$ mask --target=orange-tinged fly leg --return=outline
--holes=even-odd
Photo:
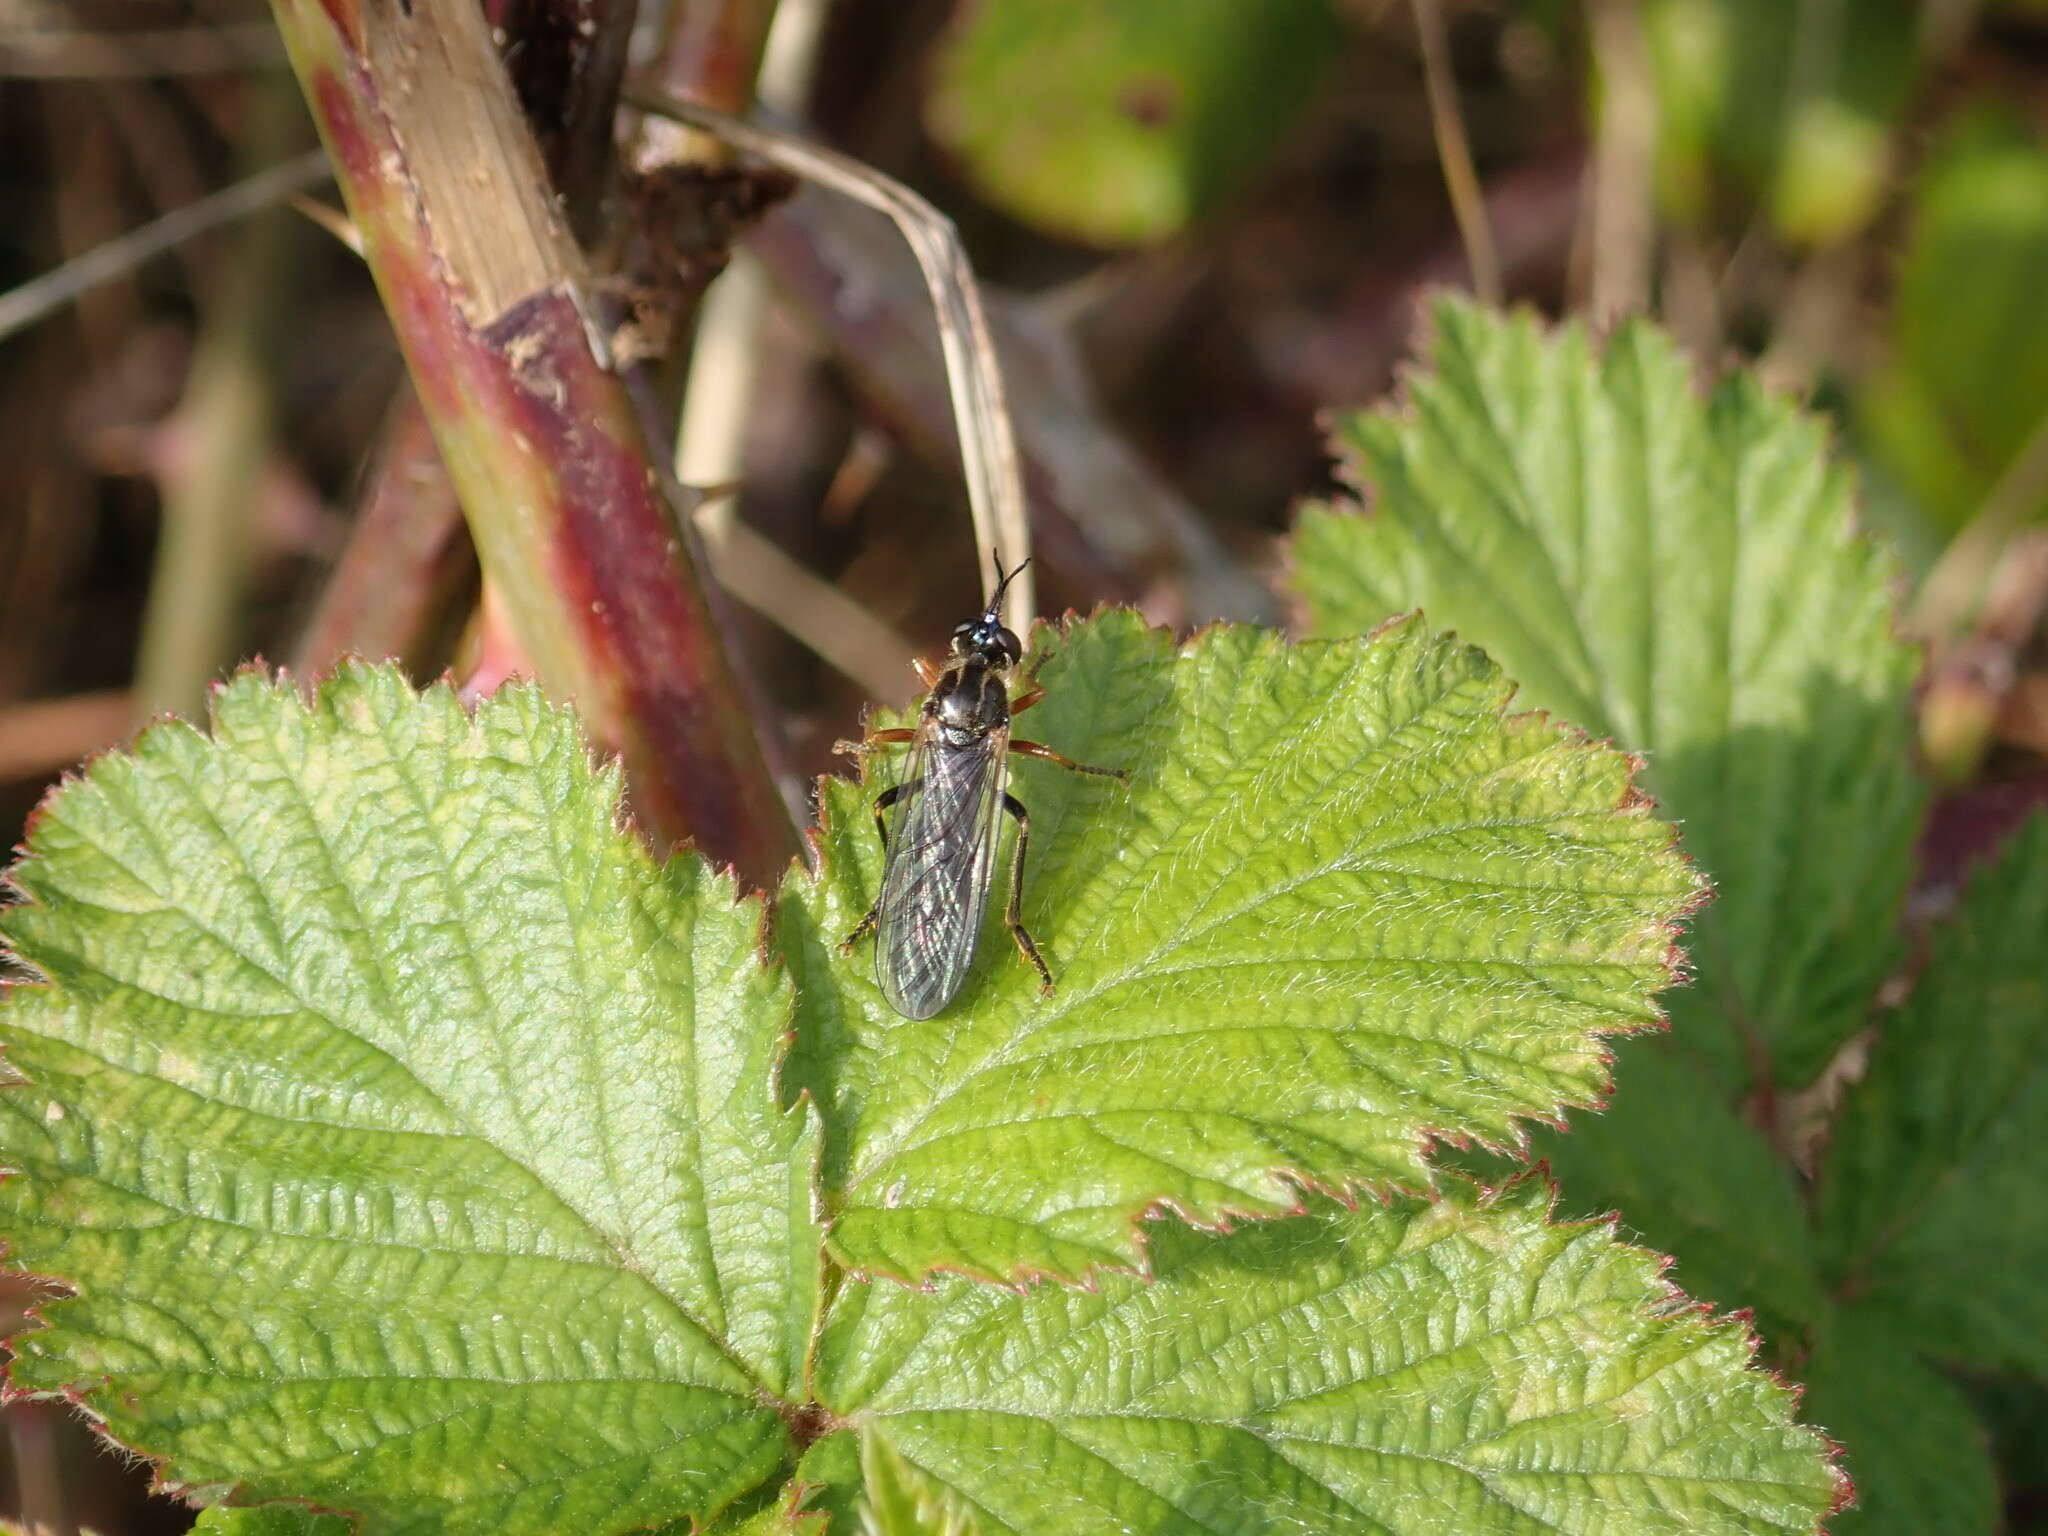
[[[1038,742],[1013,738],[1009,744],[1009,751],[1044,760],[1078,773],[1115,778],[1121,782],[1129,782],[1128,770],[1090,765],[1079,763]]]

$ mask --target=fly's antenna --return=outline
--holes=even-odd
[[[999,549],[991,551],[997,580],[986,607],[984,616],[1000,619],[1003,598],[1010,583],[1032,561],[1028,556],[1017,566],[1004,573]]]

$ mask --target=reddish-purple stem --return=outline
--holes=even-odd
[[[274,0],[281,26],[488,576],[537,671],[555,695],[575,699],[598,743],[623,754],[637,814],[659,842],[687,837],[758,885],[773,882],[798,845],[691,563],[673,488],[643,439],[622,383],[608,368],[580,254],[561,226],[481,13],[462,0]]]

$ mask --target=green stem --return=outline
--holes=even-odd
[[[134,689],[140,718],[168,711],[192,716],[201,710],[208,681],[235,659],[252,512],[271,440],[268,351],[288,308],[292,272],[290,215],[273,208],[255,217],[237,241],[235,271],[208,314],[183,401],[166,427],[183,438],[162,481],[163,513],[155,566],[142,624]],[[249,143],[254,157],[270,162],[301,116],[288,86],[259,86],[259,112]]]

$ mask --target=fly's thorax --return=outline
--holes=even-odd
[[[1008,686],[1002,670],[990,665],[982,657],[969,657],[946,669],[924,708],[925,717],[935,720],[949,740],[971,741],[1007,724],[1009,717]]]

